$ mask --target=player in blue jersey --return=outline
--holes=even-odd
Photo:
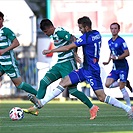
[[[51,67],[40,81],[40,85],[36,96],[38,99],[42,99],[45,96],[46,92],[48,86],[55,81],[56,81],[61,78],[63,78],[67,75],[72,71],[76,69],[77,69],[77,65],[76,61],[80,63],[80,61],[77,55],[76,50],[72,49],[72,50],[67,51],[58,53],[58,60],[56,64]],[[65,46],[70,44],[72,41],[76,40],[76,37],[75,37],[63,28],[61,27],[55,27],[51,21],[49,19],[45,18],[40,22],[40,28],[46,36],[52,37],[55,47]],[[69,93],[77,98],[85,104],[90,110],[90,119],[92,120],[96,118],[99,107],[97,106],[92,104],[88,97],[82,92],[77,89],[77,84],[72,84],[74,85],[69,86]],[[22,109],[27,113],[33,114],[39,111],[38,110],[38,109],[33,106],[27,109]]]
[[[0,14],[0,77],[4,74],[6,73],[10,78],[16,87],[16,88],[21,89],[27,92],[35,95],[37,94],[37,90],[34,89],[31,85],[26,83],[22,81],[22,79],[20,75],[20,72],[18,67],[18,63],[14,53],[13,49],[19,46],[20,44],[15,35],[11,30],[3,25],[4,19],[4,15],[1,11]]]
[[[98,63],[100,55],[101,40],[101,36],[99,32],[91,29],[92,25],[92,23],[89,17],[85,16],[80,18],[79,17],[78,22],[79,30],[81,31],[83,35],[78,38],[77,40],[69,45],[56,48],[52,50],[45,50],[44,53],[47,54],[53,52],[61,52],[68,51],[68,50],[82,46],[83,50],[84,59],[83,63],[83,67],[77,70],[72,71],[69,75],[62,79],[58,86],[49,94],[44,96],[44,98],[40,100],[33,96],[32,95],[30,96],[31,102],[33,102],[37,108],[41,108],[48,102],[52,99],[54,98],[64,91],[65,88],[70,85],[85,81],[86,80],[89,82],[95,93],[100,101],[114,106],[120,108],[121,108],[126,111],[131,119],[133,116],[133,111],[131,107],[127,105],[126,105],[115,98],[108,96],[104,93],[104,91],[100,75],[100,68]]]
[[[128,63],[126,59],[129,55],[130,54],[126,43],[124,39],[118,35],[118,34],[120,30],[120,25],[117,23],[112,23],[110,26],[111,34],[112,32],[112,37],[108,42],[109,47],[110,51],[110,55],[108,61],[109,62],[103,62],[104,65],[107,65],[112,59],[113,63],[113,67],[111,71],[107,77],[105,85],[108,88],[112,88],[117,87],[119,86],[121,91],[123,95],[124,100],[125,100],[127,105],[131,106],[130,98],[128,93],[125,87],[128,75],[129,68]],[[118,79],[120,79],[120,82],[117,82]]]

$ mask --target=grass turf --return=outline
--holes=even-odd
[[[5,101],[0,101],[0,133],[11,133],[9,132],[16,133],[133,133],[133,120],[127,118],[125,111],[124,110],[116,108],[109,105],[103,104],[100,102],[96,101],[92,101],[92,102],[100,107],[100,110],[96,119],[94,120],[89,120],[89,116],[90,117],[88,108],[85,105],[78,101],[73,101],[59,102],[53,101],[44,106],[40,111],[38,116],[35,116],[25,113],[25,118],[19,121],[13,121],[9,118],[9,114],[10,109],[16,106],[23,108],[27,108],[32,105],[29,101],[17,100],[9,100],[7,101],[3,100]]]

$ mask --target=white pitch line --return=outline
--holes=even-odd
[[[54,118],[54,117],[57,118],[68,118],[68,116],[63,116],[65,115],[61,116],[62,115],[58,116],[54,116],[50,115],[51,116],[45,115],[47,116],[38,115],[40,116],[34,116],[35,118],[38,117],[36,118],[40,117],[45,118],[51,118],[49,117]],[[105,117],[109,117],[120,116],[125,117],[127,115],[105,115],[107,116],[103,115],[98,115],[99,118]],[[88,115],[84,116],[70,116],[71,119],[71,117],[76,118],[80,118],[89,117],[89,115],[87,116]],[[26,113],[25,118],[26,117],[33,116],[31,114],[27,114]],[[6,118],[8,117],[4,117],[0,116],[0,118]],[[27,115],[28,115],[30,116],[26,116]]]
[[[79,124],[81,123],[76,124],[70,123],[72,124],[52,124],[54,123],[50,124],[45,123],[47,124],[39,124],[35,123],[37,124],[31,124],[33,125],[27,124],[29,125],[25,124],[27,125],[23,124],[25,125],[20,124],[22,125],[11,125],[5,126],[7,125],[0,126],[1,127],[8,127],[6,128],[11,127],[32,127],[30,126],[38,127],[39,129],[39,125],[41,128],[42,126],[47,127],[53,127],[57,126],[55,127],[65,126],[69,127],[78,126],[84,126],[82,127],[91,126],[97,126],[101,127],[104,126],[105,128],[105,126],[109,127],[113,127],[116,126],[114,127],[121,126],[132,126],[133,124],[133,123],[129,124],[115,124],[117,123],[113,124],[115,123],[111,124],[104,124],[106,123],[102,124]]]

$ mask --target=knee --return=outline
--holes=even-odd
[[[98,97],[99,101],[104,102],[104,98],[102,97]]]
[[[110,84],[106,83],[105,84],[105,85],[108,89],[110,86]]]
[[[106,94],[104,92],[98,95],[97,96],[99,101],[104,102],[105,100]]]
[[[71,85],[72,85],[70,80],[68,76],[64,77],[66,78],[61,79],[60,83],[58,84],[65,88]]]
[[[62,79],[59,84],[60,85],[64,88],[67,87]]]

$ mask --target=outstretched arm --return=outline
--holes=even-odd
[[[73,41],[72,43],[66,46],[61,46],[61,47],[50,50],[43,50],[43,54],[55,53],[56,52],[63,52],[68,51],[77,47],[75,43]]]

